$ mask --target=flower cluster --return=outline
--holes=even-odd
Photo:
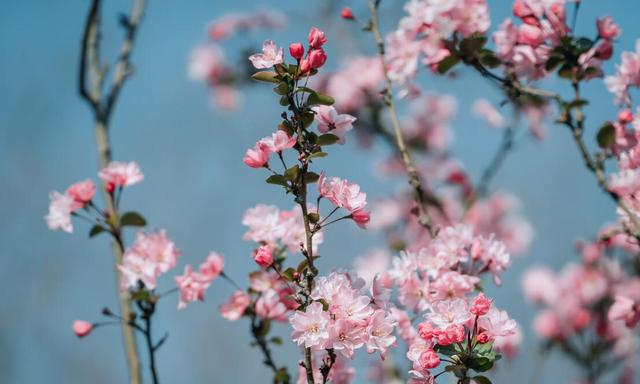
[[[395,344],[396,338],[393,334],[395,321],[388,309],[388,302],[389,296],[386,287],[380,286],[376,289],[372,289],[371,296],[366,292],[366,286],[363,280],[355,278],[344,272],[332,272],[329,276],[319,278],[311,296],[313,302],[306,307],[304,311],[298,310],[290,317],[290,322],[293,329],[292,338],[298,345],[317,351],[331,349],[351,359],[355,350],[366,346],[368,353],[379,352],[383,360],[389,348]]]
[[[48,214],[45,218],[49,229],[54,230],[60,229],[69,233],[73,233],[72,215],[79,216],[79,211],[89,214],[98,214],[99,218],[104,219],[104,213],[96,208],[92,201],[96,191],[96,186],[92,180],[88,179],[72,184],[63,194],[53,190],[50,195],[50,202]],[[125,163],[113,162],[99,172],[99,177],[104,182],[107,192],[111,194],[120,193],[125,186],[131,186],[143,180],[144,176],[135,162]]]
[[[344,208],[350,212],[350,217],[355,221],[358,226],[364,228],[369,221],[370,217],[369,213],[364,209],[367,203],[366,198],[366,194],[362,192],[357,184],[350,183],[346,180],[335,177],[328,179],[322,174],[318,181],[318,187],[320,196],[327,199],[338,208]]]

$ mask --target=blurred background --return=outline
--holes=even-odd
[[[0,383],[125,383],[126,371],[118,328],[105,327],[81,341],[70,331],[73,319],[97,320],[102,306],[116,307],[112,258],[107,237],[87,240],[88,227],[77,221],[74,235],[49,231],[44,221],[50,189],[64,190],[71,182],[95,176],[97,165],[91,112],[77,94],[77,68],[81,34],[90,1],[3,1],[0,17],[0,85],[0,179],[5,181],[0,189],[0,290],[3,296],[0,318]],[[282,10],[288,18],[285,28],[235,37],[224,44],[231,59],[240,62],[243,47],[257,48],[266,37],[284,46],[293,41],[304,41],[309,27],[315,25],[328,32],[328,67],[354,52],[373,53],[371,38],[338,17],[340,8],[349,4],[358,15],[367,15],[364,2],[340,3],[334,8],[313,2],[191,0],[187,2],[150,1],[133,55],[135,73],[123,90],[112,121],[112,144],[116,161],[137,161],[145,175],[144,182],[126,191],[122,209],[135,209],[146,216],[152,227],[165,228],[183,253],[178,273],[184,263],[199,264],[212,249],[226,255],[227,273],[242,283],[253,264],[249,254],[252,244],[242,241],[241,217],[245,209],[261,202],[289,209],[294,203],[277,188],[263,183],[265,175],[245,166],[241,161],[245,150],[273,130],[278,122],[277,101],[268,87],[243,88],[240,108],[231,112],[212,108],[209,89],[188,79],[186,72],[190,50],[205,40],[206,23],[230,11],[249,12],[268,7]],[[496,383],[528,382],[535,369],[541,369],[540,383],[568,382],[575,377],[574,366],[554,354],[537,368],[537,341],[529,323],[535,310],[522,299],[519,280],[527,266],[544,263],[556,269],[575,257],[574,240],[594,235],[604,223],[615,219],[614,208],[585,169],[567,131],[549,122],[548,137],[545,141],[523,140],[492,184],[494,189],[509,190],[521,199],[524,213],[535,228],[535,238],[527,256],[517,259],[504,277],[503,289],[489,288],[489,293],[521,324],[526,335],[519,355],[491,374]],[[233,289],[220,279],[207,292],[206,301],[177,312],[177,297],[161,302],[155,328],[157,336],[168,330],[171,336],[158,354],[160,375],[164,383],[241,383],[268,382],[270,373],[261,365],[258,351],[249,347],[248,321],[230,323],[219,317],[217,309]],[[452,150],[476,179],[498,146],[501,136],[469,112],[473,100],[483,96],[497,104],[499,93],[474,73],[462,71],[456,80],[428,77],[423,86],[458,97],[458,113],[452,124],[456,137]],[[331,156],[320,163],[327,173],[359,182],[371,201],[403,186],[403,180],[382,179],[374,175],[374,162],[390,153],[384,143],[375,143],[371,150],[362,151],[353,139],[343,147],[331,147]],[[576,29],[588,35],[595,33],[595,17],[610,14],[624,32],[605,71],[610,73],[622,50],[632,50],[640,32],[635,1],[583,1]],[[350,267],[354,257],[384,243],[382,237],[346,224],[327,230],[319,268]],[[131,1],[106,1],[103,8],[103,59],[113,62],[123,34],[117,24],[118,12],[129,12]],[[601,81],[592,81],[585,89],[589,122],[595,125],[616,115],[612,100]],[[402,15],[402,1],[384,1],[382,14],[387,32]],[[494,27],[510,13],[511,0],[489,0]],[[299,354],[290,342],[276,352],[279,361],[293,367]],[[160,287],[170,288],[173,284],[171,272],[160,279]],[[287,337],[288,327],[278,326],[276,333]],[[356,382],[366,382],[365,371],[360,369]],[[561,91],[552,80],[543,86]],[[367,364],[356,357],[356,366],[364,368]]]

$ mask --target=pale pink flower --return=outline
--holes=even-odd
[[[388,349],[396,344],[396,338],[393,334],[393,332],[396,322],[394,317],[383,310],[376,310],[371,317],[367,326],[367,331],[368,337],[366,343],[368,353],[374,353],[375,351],[379,351],[382,359],[384,359]]]
[[[426,279],[419,279],[414,272],[412,273],[409,278],[399,283],[399,294],[398,299],[401,304],[408,309],[417,312],[424,310],[427,306],[427,300],[429,293],[429,281]]]
[[[348,358],[352,357],[355,349],[360,348],[364,343],[364,339],[366,330],[362,325],[349,320],[345,318],[338,317],[338,319],[329,323],[328,328],[329,337],[325,347],[334,349],[339,352],[344,356]]]
[[[361,191],[359,185],[354,183],[350,183],[346,180],[335,177],[328,179],[322,173],[321,175],[318,184],[319,193],[338,207],[344,208],[351,212],[361,210],[367,205],[366,197],[366,193]]]
[[[286,18],[282,12],[272,9],[262,9],[247,14],[237,13],[228,13],[210,23],[207,29],[209,37],[214,40],[221,40],[230,37],[235,33],[244,32],[248,32],[263,28],[266,29],[273,29],[280,28],[285,24]]]
[[[271,135],[273,136],[262,138],[260,142],[268,151],[270,153],[276,153],[292,147],[296,144],[296,140],[294,137],[290,137],[286,132],[279,130]]]
[[[498,337],[508,336],[516,332],[517,324],[514,320],[509,317],[506,311],[496,309],[494,306],[487,313],[478,319],[478,327],[482,329],[484,333],[488,334],[490,341]]]
[[[548,305],[556,301],[556,299],[559,295],[559,287],[556,277],[552,271],[545,267],[538,266],[530,269],[523,275],[521,284],[524,294],[527,298],[535,303],[544,303]]]
[[[223,51],[218,45],[213,44],[211,45],[201,46],[197,47],[191,52],[189,60],[188,73],[189,78],[193,80],[203,82],[213,86],[218,85],[226,78],[230,75],[231,70],[225,59]]]
[[[433,297],[437,299],[448,299],[465,297],[464,295],[471,292],[475,289],[475,285],[480,282],[480,278],[473,276],[460,273],[456,271],[446,270],[439,274],[430,285],[431,292],[434,292]]]
[[[331,95],[335,101],[334,107],[338,110],[345,112],[355,112],[367,104],[369,99],[374,99],[379,98],[378,90],[383,80],[383,75],[380,62],[377,57],[364,57],[359,56],[348,58],[343,64],[342,68],[338,71],[330,75],[327,81],[326,89],[325,93]]]
[[[62,194],[56,191],[52,191],[50,194],[50,203],[48,213],[45,218],[49,229],[54,230],[60,229],[71,234],[73,231],[73,227],[71,217],[71,213],[76,209],[80,208],[80,204],[70,196],[65,194]]]
[[[549,339],[561,339],[563,336],[562,326],[559,318],[553,311],[549,310],[545,310],[537,315],[533,323],[533,327],[536,333],[542,337]]]
[[[146,234],[142,232],[137,233],[135,241],[132,246],[132,251],[137,254],[143,256],[155,264],[159,273],[165,273],[176,266],[177,259],[181,254],[180,250],[175,245],[175,243],[168,238],[164,229]]]
[[[339,318],[343,318],[353,322],[361,324],[367,321],[375,310],[369,305],[372,300],[368,297],[363,295],[359,295],[351,289],[345,287],[329,301],[329,309],[332,314]]]
[[[482,260],[492,273],[494,282],[499,286],[501,282],[500,275],[511,263],[511,258],[503,242],[496,240],[493,235],[487,238],[481,236],[475,240],[472,249],[472,258]]]
[[[300,311],[296,311],[290,318],[290,322],[293,329],[292,338],[299,346],[304,345],[305,348],[313,347],[318,348],[322,348],[330,336],[326,328],[329,322],[329,313],[324,311],[322,303],[314,302],[308,306],[304,312]]]
[[[200,265],[199,269],[199,273],[207,279],[211,281],[217,277],[222,273],[224,266],[224,258],[222,255],[215,252],[210,252],[204,262]]]
[[[220,305],[219,309],[222,317],[230,321],[235,321],[239,319],[243,316],[244,312],[250,303],[250,297],[245,291],[241,290],[236,290],[225,304]]]
[[[471,317],[471,313],[469,312],[468,305],[465,299],[456,298],[451,300],[441,300],[434,303],[425,315],[425,319],[434,325],[437,329],[444,329],[453,324],[464,325]]]
[[[285,234],[286,228],[280,223],[280,212],[276,206],[260,204],[255,207],[246,210],[242,219],[242,224],[248,227],[248,231],[244,234],[243,239],[258,242],[265,242],[270,244],[274,244]]]
[[[282,322],[286,320],[287,308],[280,300],[280,296],[275,290],[271,290],[262,293],[256,302],[255,306],[256,314],[262,319],[270,319]]]
[[[107,185],[107,189],[110,186],[121,187],[130,186],[138,183],[144,179],[144,176],[141,172],[137,163],[133,162],[126,163],[120,162],[111,162],[108,166],[101,170],[98,175]]]
[[[355,117],[348,114],[339,114],[333,106],[327,106],[321,105],[312,108],[315,113],[315,120],[317,124],[319,132],[324,133],[329,133],[333,134],[339,138],[339,143],[344,145],[346,132],[350,131],[353,127],[353,123],[357,120]]]
[[[180,294],[178,309],[184,309],[188,303],[198,301],[204,301],[204,293],[209,286],[211,281],[205,276],[193,271],[190,265],[186,265],[184,271],[183,275],[177,276],[175,278]]]
[[[517,352],[520,345],[523,339],[523,335],[521,330],[519,326],[517,326],[512,334],[505,336],[500,336],[496,337],[493,341],[493,348],[503,354],[508,358],[514,357]]]
[[[421,339],[417,339],[412,343],[410,345],[406,356],[412,363],[412,369],[408,372],[421,379],[431,376],[430,375],[429,371],[436,363],[437,354],[435,357],[430,353],[433,352],[433,345]]]
[[[632,300],[626,297],[620,295],[616,295],[615,300],[608,313],[608,317],[609,321],[623,320],[626,326],[631,328],[640,322],[640,305],[637,304]]]
[[[385,274],[389,269],[391,262],[391,256],[386,249],[378,248],[380,249],[374,249],[363,255],[355,258],[353,264],[355,270],[358,276],[362,278],[370,285],[378,273],[379,274]]]
[[[257,69],[264,69],[273,67],[274,65],[283,63],[283,48],[278,48],[274,42],[270,40],[266,40],[263,44],[262,53],[258,54],[252,54],[249,58],[253,65]]]
[[[72,184],[66,191],[65,194],[69,196],[79,203],[85,205],[91,201],[96,191],[96,187],[92,180],[88,179],[83,181]]]
[[[137,253],[131,249],[127,249],[124,253],[123,258],[123,264],[116,266],[122,275],[121,280],[121,289],[124,290],[138,288],[139,283],[143,283],[145,288],[151,290],[156,288],[156,280],[158,276],[158,270],[156,262],[142,254]]]
[[[72,325],[73,332],[75,333],[77,337],[82,338],[90,334],[94,327],[93,324],[86,321],[80,320],[75,320]]]
[[[493,107],[486,99],[477,99],[472,106],[472,110],[474,114],[483,118],[489,124],[494,127],[503,127],[505,124],[505,119],[500,112]]]

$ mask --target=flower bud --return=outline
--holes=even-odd
[[[311,48],[317,49],[322,47],[327,41],[327,39],[324,32],[314,27],[312,27],[309,33],[308,37],[308,41]]]
[[[360,210],[353,212],[352,212],[351,216],[355,223],[361,228],[365,229],[370,220],[370,213],[364,210],[365,209],[360,209]]]
[[[77,320],[73,322],[72,328],[77,337],[82,338],[88,335],[93,329],[93,324],[90,323],[82,320]]]
[[[627,124],[632,122],[634,118],[633,117],[632,111],[629,109],[625,109],[621,111],[620,111],[618,115],[618,120],[622,123]]]
[[[309,64],[311,68],[316,69],[322,67],[325,63],[327,59],[327,56],[325,52],[321,49],[313,49],[309,54]]]
[[[341,12],[341,17],[346,20],[353,20],[354,18],[354,16],[352,10],[348,7],[344,7]]]
[[[270,266],[273,262],[273,257],[272,252],[269,246],[263,245],[255,251],[253,259],[256,263],[262,267],[266,267]]]
[[[486,298],[484,294],[480,293],[475,297],[473,301],[469,312],[477,316],[482,316],[488,313],[492,303],[491,300]]]
[[[300,43],[291,43],[289,46],[289,51],[291,56],[297,60],[301,60],[304,55],[304,48],[302,44]]]

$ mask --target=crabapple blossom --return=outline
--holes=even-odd
[[[273,256],[272,251],[269,246],[264,245],[256,250],[253,257],[255,262],[260,266],[265,268],[269,266],[273,263]]]
[[[322,174],[318,182],[318,186],[319,192],[322,197],[326,198],[337,207],[344,208],[351,212],[355,212],[364,209],[367,203],[366,198],[366,193],[362,192],[357,184],[353,183],[350,183],[346,180],[335,177],[328,179]]]
[[[255,68],[260,69],[265,69],[273,67],[274,65],[283,63],[283,48],[278,48],[274,42],[270,40],[266,40],[263,44],[262,53],[258,54],[252,54],[249,58]]]
[[[312,27],[309,32],[308,38],[309,46],[313,49],[318,49],[322,47],[327,41],[327,39],[324,32],[315,27]]]
[[[300,43],[291,43],[289,46],[289,50],[290,54],[293,58],[297,60],[301,60],[303,58],[304,54],[304,46]]]
[[[325,344],[329,337],[327,326],[330,320],[329,313],[323,310],[323,305],[319,302],[313,302],[304,311],[296,311],[290,319],[290,322],[293,329],[292,336],[293,341],[299,345],[303,345],[307,348],[311,347],[322,348]]]
[[[242,290],[236,290],[232,295],[227,303],[220,305],[219,309],[222,317],[230,321],[236,321],[242,317],[246,309],[249,305],[251,300],[249,295]]]
[[[494,127],[503,127],[505,124],[505,119],[500,112],[495,109],[486,99],[477,99],[472,106],[472,110],[474,114],[483,118],[489,124]]]
[[[83,206],[87,204],[92,200],[94,195],[96,191],[96,187],[92,180],[88,179],[83,181],[72,184],[65,192],[65,194],[71,197],[77,202],[82,204]]]
[[[79,203],[72,197],[66,194],[62,194],[56,191],[52,191],[50,194],[50,203],[48,213],[45,218],[49,229],[54,230],[60,229],[71,234],[73,231],[73,226],[71,218],[72,212],[79,208],[80,208]]]
[[[263,28],[266,29],[273,29],[282,27],[284,25],[286,18],[284,14],[277,10],[271,9],[262,9],[247,14],[237,13],[232,13],[226,14],[219,18],[213,21],[208,25],[207,30],[209,37],[214,40],[222,40],[228,38],[236,33],[246,31],[251,31]]]
[[[352,12],[351,8],[347,7],[344,7],[341,11],[341,18],[345,19],[346,20],[353,20],[354,18],[353,12]]]
[[[107,190],[112,191],[116,187],[121,187],[130,186],[138,183],[144,179],[144,176],[141,172],[137,163],[133,162],[126,163],[120,162],[111,162],[109,165],[101,170],[98,175],[107,185]]]
[[[355,117],[348,114],[339,114],[334,107],[321,105],[313,108],[315,114],[315,120],[317,123],[318,131],[322,133],[330,133],[336,135],[339,139],[339,144],[344,144],[346,132],[350,131],[353,127],[353,123],[357,120]]]
[[[608,318],[610,321],[623,320],[628,327],[633,327],[640,322],[640,306],[632,300],[624,296],[620,295],[616,295],[615,300],[613,304],[610,308],[608,314]]]

